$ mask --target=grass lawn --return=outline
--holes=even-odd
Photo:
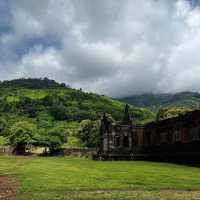
[[[23,200],[31,199],[32,200],[40,200],[89,199],[140,199],[144,200],[151,199],[191,199],[200,199],[200,168],[172,164],[135,161],[128,161],[106,162],[94,161],[84,158],[62,157],[64,158],[51,157],[47,158],[29,157],[0,156],[0,176],[9,176],[14,177],[17,181],[19,186],[16,199]]]

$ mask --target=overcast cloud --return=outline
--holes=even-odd
[[[90,0],[0,0],[0,79],[2,80],[23,77],[48,77],[69,84],[73,87],[108,95],[116,97],[149,92],[175,92],[188,90],[200,92],[200,9],[198,6],[198,1],[184,0]]]

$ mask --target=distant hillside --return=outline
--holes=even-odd
[[[111,114],[117,120],[121,119],[123,111],[125,104],[112,98],[91,93],[87,93],[80,90],[72,89],[64,84],[60,84],[52,80],[46,79],[21,79],[6,81],[0,83],[0,113],[10,113],[22,116],[33,118],[37,118],[41,113],[45,113],[50,116],[57,120],[75,121],[79,121],[87,119],[94,120],[98,119],[103,112]],[[154,119],[154,114],[150,111],[146,109],[139,108],[131,106],[130,109],[135,118],[138,123],[144,123],[153,119]]]
[[[140,107],[144,107],[152,110],[153,111],[157,111],[162,107],[184,107],[192,109],[200,109],[200,94],[195,92],[180,92],[182,93],[168,94],[151,94],[135,95],[119,99],[120,101],[128,103],[132,105]]]

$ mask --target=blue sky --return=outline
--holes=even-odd
[[[176,92],[188,90],[195,91],[200,91],[200,58],[198,53],[200,48],[200,0],[127,0],[123,1],[107,0],[87,0],[83,1],[79,0],[45,0],[41,1],[37,0],[0,0],[0,80],[10,79],[22,77],[48,77],[61,82],[65,82],[73,87],[80,88],[91,91],[116,97],[149,92]]]
[[[195,6],[195,7],[200,5],[200,0],[189,0],[190,3],[194,6]]]

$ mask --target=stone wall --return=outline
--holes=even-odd
[[[13,150],[10,146],[0,146],[0,155],[11,155]]]
[[[84,149],[70,148],[66,148],[68,149],[63,149],[63,152],[65,156],[77,156],[79,157],[84,156],[89,157],[87,156],[91,156],[97,151],[94,149],[89,148],[91,149]]]

